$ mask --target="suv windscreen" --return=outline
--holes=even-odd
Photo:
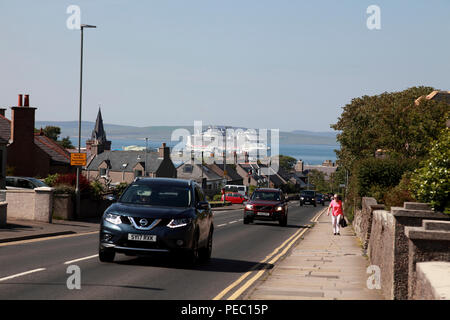
[[[281,196],[279,192],[269,192],[255,191],[252,195],[251,200],[258,200],[275,201],[279,201],[281,200]]]
[[[303,196],[315,197],[313,196],[315,196],[315,192],[313,191],[304,191],[300,194]]]
[[[157,206],[178,207],[189,207],[191,203],[191,193],[189,188],[185,187],[158,184],[156,185],[136,184],[132,184],[124,193],[118,202],[125,203]]]

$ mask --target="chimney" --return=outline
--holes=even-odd
[[[6,108],[0,108],[0,115],[4,117],[5,115]]]
[[[248,152],[244,152],[244,163],[248,163],[249,161],[249,156]]]
[[[29,95],[27,94],[25,95],[24,96],[24,101],[23,106],[25,107],[29,107]]]
[[[22,93],[21,95],[20,93],[18,96],[18,105],[16,106],[22,107],[23,97]]]
[[[170,148],[166,146],[166,143],[162,143],[162,146],[158,149],[159,157],[165,159],[163,160],[170,159]]]
[[[18,106],[11,107],[11,137],[12,143],[18,142],[21,144],[34,144],[35,114],[36,108],[29,107],[29,95],[26,95],[27,105],[26,109],[22,105],[22,94],[19,94],[19,100]]]

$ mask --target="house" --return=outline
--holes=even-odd
[[[209,164],[204,165],[217,174],[222,177],[224,176],[224,167],[225,167],[226,171],[226,184],[233,185],[243,185],[243,178],[237,173],[235,164],[227,164],[226,167],[224,165],[225,164],[220,164],[213,162],[215,163]]]
[[[102,181],[106,184],[111,184],[116,185],[120,183],[131,183],[136,177],[158,177],[177,178],[177,171],[170,157],[170,149],[164,142],[157,152],[131,151],[106,150],[90,158],[86,167],[84,168],[83,173],[88,180],[98,180]]]
[[[325,180],[329,180],[331,176],[331,175],[335,173],[338,167],[335,163],[331,162],[331,160],[327,160],[322,163],[322,165],[304,165],[304,172],[307,173],[313,170],[316,170],[325,174]]]
[[[18,105],[11,107],[11,120],[7,119],[5,115],[5,109],[0,109],[0,150],[2,143],[6,142],[6,164],[11,175],[24,176],[43,178],[48,176],[49,174],[74,172],[74,167],[70,167],[70,153],[53,140],[45,136],[42,131],[35,133],[35,115],[36,107],[30,107],[29,102],[29,95],[25,95],[19,94]]]
[[[204,187],[203,189],[207,195],[213,195],[220,192],[221,188],[228,182],[224,179],[223,175],[219,175],[208,166],[197,163],[192,161],[184,163],[177,168],[177,177],[181,179],[194,180]],[[201,182],[205,181],[205,183]]]
[[[426,96],[422,96],[416,99],[415,101],[415,105],[419,105],[422,100],[424,99],[429,100],[442,101],[447,103],[450,104],[450,91],[441,91],[435,90]]]
[[[238,163],[236,166],[236,170],[239,175],[243,178],[243,184],[246,186],[261,186],[268,183],[265,177],[259,174],[260,171],[257,163]]]

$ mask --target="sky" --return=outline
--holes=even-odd
[[[30,94],[31,105],[37,107],[36,121],[78,121],[80,50],[80,31],[67,28],[69,5],[79,5],[81,12],[81,23],[97,25],[96,29],[85,30],[84,48],[83,104],[82,121],[95,121],[99,105],[105,123],[139,126],[193,125],[195,119],[207,124],[225,125],[282,130],[332,131],[330,124],[336,123],[343,107],[355,97],[402,90],[414,86],[426,85],[442,90],[450,90],[450,40],[450,0],[413,1],[405,0],[330,0],[304,1],[296,0],[157,0],[147,1],[92,0],[84,1],[44,0],[38,1],[0,0],[0,106],[8,108],[17,104],[17,93]],[[371,4],[380,7],[380,29],[370,30],[366,21],[372,16],[365,11]]]

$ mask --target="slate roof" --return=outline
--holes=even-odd
[[[227,165],[226,169],[227,171],[227,175],[232,181],[239,180],[243,179],[236,171],[232,166],[228,165]],[[218,164],[216,163],[209,166],[217,166],[223,173],[224,168],[224,164]],[[214,170],[213,167],[212,170]]]
[[[57,162],[66,164],[70,162],[70,153],[58,144],[53,140],[45,136],[36,133],[34,137],[34,143],[41,149],[50,156],[51,160]],[[0,115],[0,143],[9,143],[11,136],[11,121],[4,116]]]
[[[206,166],[203,166],[199,164],[184,163],[177,168],[177,177],[181,179],[191,179],[195,180],[200,181],[202,174],[202,167],[203,169],[203,177],[209,181],[214,180],[220,180],[224,178]]]
[[[43,135],[35,134],[34,139],[34,143],[41,149],[50,156],[52,161],[68,164],[70,163],[70,153],[63,148],[53,140]]]
[[[99,165],[104,161],[109,162],[109,167],[111,171],[126,172],[132,172],[137,163],[141,163],[145,167],[145,151],[106,151],[94,157],[88,164],[86,170],[98,170]],[[159,157],[159,152],[147,152],[147,172],[156,172],[160,166],[163,161],[163,159]],[[123,164],[128,164],[125,168],[123,168]]]

